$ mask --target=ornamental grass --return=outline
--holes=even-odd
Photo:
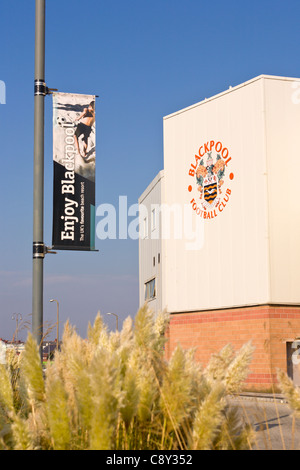
[[[145,306],[139,310],[134,321],[129,317],[124,321],[122,331],[110,333],[98,313],[93,326],[89,324],[86,340],[80,338],[73,327],[67,322],[64,329],[61,350],[56,352],[53,360],[43,371],[37,344],[29,333],[24,352],[19,357],[10,351],[5,365],[0,365],[0,449],[5,450],[242,450],[252,448],[253,430],[238,417],[238,411],[228,404],[227,396],[238,392],[247,375],[253,351],[250,343],[236,353],[230,345],[213,355],[208,366],[204,369],[194,359],[194,350],[184,350],[178,345],[167,362],[165,355],[166,331],[170,317],[165,312],[156,316]]]

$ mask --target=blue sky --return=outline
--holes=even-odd
[[[163,145],[162,118],[167,115],[261,74],[300,77],[299,53],[300,33],[300,0],[253,0],[249,2],[237,0],[150,0],[86,0],[47,0],[46,8],[46,84],[63,92],[97,94],[97,140],[96,207],[105,202],[118,206],[119,195],[127,196],[129,205],[136,203],[140,194],[163,167]],[[16,324],[11,317],[14,312],[21,313],[24,320],[30,320],[31,304],[32,242],[34,37],[35,0],[1,1],[0,12],[0,79],[6,83],[6,105],[0,104],[1,211],[0,250],[0,337],[11,339]],[[88,321],[93,322],[99,309],[110,327],[114,329],[115,319],[104,315],[107,311],[119,314],[120,322],[129,315],[134,316],[138,308],[138,242],[130,240],[95,240],[98,253],[62,252],[45,258],[44,311],[45,322],[56,322],[56,307],[48,302],[53,297],[60,301],[60,319],[63,324],[68,318],[85,337]],[[52,221],[52,101],[50,95],[46,98],[45,135],[45,244],[51,245]]]

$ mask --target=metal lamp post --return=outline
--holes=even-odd
[[[12,315],[12,319],[15,320],[16,320],[16,343],[18,340],[18,334],[19,324],[19,320],[22,321],[22,315],[19,313],[15,313]]]
[[[112,315],[116,317],[116,329],[118,332],[118,315],[117,315],[113,313],[109,313],[111,312],[107,313],[107,315]]]
[[[55,299],[51,299],[50,302],[56,302],[57,306],[57,351],[59,347],[59,302]]]
[[[43,327],[43,264],[45,253],[45,247],[43,239],[44,209],[44,100],[47,90],[45,83],[45,0],[36,0],[35,39],[35,67],[34,108],[34,174],[33,207],[33,268],[32,281],[33,285],[32,290],[32,332],[39,346],[41,353],[42,349]]]

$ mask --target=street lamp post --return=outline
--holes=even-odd
[[[12,315],[12,319],[15,320],[16,320],[16,343],[18,340],[18,334],[19,324],[19,320],[22,321],[22,315],[19,313],[15,313]]]
[[[118,332],[118,315],[117,315],[113,313],[108,312],[107,315],[112,315],[116,317],[116,329]]]
[[[34,178],[33,201],[33,263],[32,286],[32,331],[42,354],[43,324],[43,263],[45,255],[44,235],[43,231],[44,213],[44,109],[44,99],[47,92],[45,81],[45,0],[36,0],[35,37],[35,72],[34,76],[35,80],[34,95]]]
[[[57,349],[58,351],[59,343],[59,302],[55,299],[51,299],[50,302],[56,302],[57,306]]]

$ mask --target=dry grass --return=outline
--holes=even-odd
[[[37,346],[30,333],[21,360],[15,356],[8,358],[7,366],[0,366],[0,449],[40,450],[86,450],[90,449],[133,450],[177,450],[181,449],[196,450],[208,449],[233,450],[250,449],[253,441],[253,431],[250,426],[239,419],[236,410],[228,406],[227,395],[238,392],[247,374],[253,349],[249,343],[236,353],[229,345],[218,354],[213,355],[207,369],[202,369],[194,360],[193,351],[183,351],[178,345],[170,360],[166,362],[164,353],[165,333],[169,319],[164,312],[155,318],[145,306],[138,313],[134,322],[129,318],[125,321],[121,332],[108,332],[100,315],[96,317],[94,324],[89,326],[87,339],[81,339],[69,324],[65,325],[61,351],[55,353],[54,360],[43,373]]]

